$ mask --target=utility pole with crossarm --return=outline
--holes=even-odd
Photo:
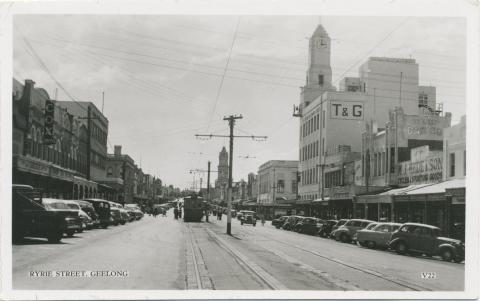
[[[229,122],[230,131],[230,135],[223,135],[203,134],[205,135],[197,134],[194,136],[198,137],[210,137],[208,138],[216,137],[220,137],[224,138],[227,137],[230,139],[229,148],[229,176],[228,181],[227,204],[227,234],[231,236],[231,218],[232,196],[232,186],[233,178],[232,180],[233,154],[233,142],[234,138],[240,138],[263,139],[263,140],[267,139],[267,136],[243,135],[234,135],[233,131],[235,123],[235,120],[244,118],[241,115],[231,115],[222,119]]]

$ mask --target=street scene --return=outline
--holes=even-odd
[[[12,282],[14,290],[256,290],[460,292],[465,290],[466,242],[466,47],[466,23],[462,18],[408,17],[110,15],[23,15],[13,17],[12,144]]]

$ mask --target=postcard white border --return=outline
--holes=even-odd
[[[164,1],[128,1],[34,2],[17,2],[11,6],[7,4],[3,6],[0,21],[0,64],[1,68],[0,139],[1,146],[0,155],[1,235],[1,293],[0,298],[9,300],[14,299],[53,299],[57,300],[84,299],[201,299],[256,299],[260,298],[277,299],[426,299],[478,299],[479,260],[478,256],[479,244],[479,202],[472,196],[480,196],[479,148],[480,108],[478,88],[479,79],[478,74],[479,38],[478,1],[424,0],[404,0],[400,1],[380,0],[359,1],[351,0],[310,0],[306,1],[278,0],[263,1],[255,0],[168,0]],[[168,15],[187,14],[216,15],[220,14],[235,15],[306,15],[405,16],[465,17],[467,21],[467,151],[467,159],[469,163],[467,167],[466,210],[467,226],[466,241],[465,292],[396,292],[380,291],[370,292],[294,291],[208,291],[138,290],[134,291],[102,290],[53,291],[49,290],[12,290],[11,241],[11,188],[11,168],[12,110],[10,101],[12,84],[12,14],[68,14],[164,14]],[[6,8],[8,15],[4,15]]]

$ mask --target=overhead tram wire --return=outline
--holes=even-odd
[[[80,47],[96,48],[97,49],[139,56],[156,59],[190,65],[208,68],[213,69],[225,69],[221,67],[203,64],[193,63],[189,61],[182,60],[176,59],[166,58],[159,56],[129,51],[120,51],[116,49],[75,42],[74,45]],[[229,67],[229,71],[239,72],[243,73],[260,75],[261,76],[276,77],[280,77],[273,74],[237,69]],[[151,63],[148,62],[133,60],[120,57],[109,56],[113,58],[141,63]],[[191,69],[182,68],[174,66],[168,65],[160,65],[169,68],[171,68],[189,71]],[[388,77],[393,77],[393,75],[385,73],[372,72],[371,74],[375,74],[382,75]],[[303,80],[303,77],[289,77],[283,76],[283,78],[291,79],[296,80]],[[352,65],[346,69],[336,68],[336,70],[346,70],[345,74],[352,70]],[[440,79],[421,78],[424,80],[430,80],[436,82],[441,81]],[[206,72],[198,71],[191,71],[194,72],[200,72],[211,75],[218,75],[215,73]],[[55,39],[59,41],[66,43],[70,43],[72,42],[62,39]],[[461,82],[455,81],[442,81],[445,82],[450,82],[459,83]],[[107,56],[109,55],[101,53],[99,55]],[[422,64],[419,66],[424,67],[428,65]],[[34,41],[40,43],[44,43],[44,41]],[[462,69],[456,69],[454,70],[462,71]]]
[[[218,90],[216,96],[215,101],[211,115],[210,119],[209,124],[211,123],[216,111],[216,109],[221,93],[226,73],[228,69],[232,52],[236,39],[240,22],[240,17],[239,15],[236,25],[234,33],[229,51],[226,64],[223,72]],[[207,132],[210,128],[210,126],[207,126]]]

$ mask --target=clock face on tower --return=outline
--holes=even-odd
[[[316,48],[319,49],[326,48],[327,46],[327,40],[323,38],[319,38],[321,39],[317,39],[315,45],[316,43]]]

